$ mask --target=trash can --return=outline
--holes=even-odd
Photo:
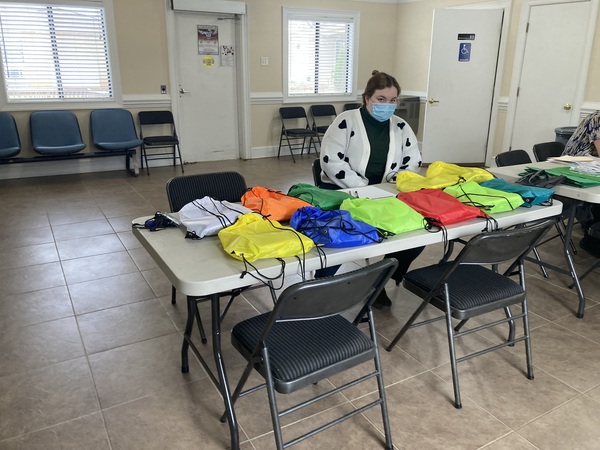
[[[415,134],[417,134],[419,125],[420,107],[420,97],[416,96],[400,96],[397,108],[394,114],[404,119],[409,125]]]
[[[555,141],[564,143],[565,145],[575,131],[577,127],[575,126],[567,126],[565,127],[561,127],[555,128],[555,134],[556,136]]]

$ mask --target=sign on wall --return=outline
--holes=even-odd
[[[198,55],[219,55],[218,27],[219,26],[205,25],[197,25],[198,47]]]

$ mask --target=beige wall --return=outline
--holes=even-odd
[[[388,71],[397,77],[404,91],[426,92],[427,85],[428,60],[434,8],[468,3],[472,0],[428,0],[399,4],[338,0],[321,1],[311,0],[247,0],[248,15],[250,92],[252,97],[269,94],[282,96],[282,6],[305,8],[351,10],[360,12],[360,33],[358,67],[358,89],[362,90],[373,69]],[[139,97],[159,98],[159,85],[169,85],[169,68],[166,32],[166,0],[114,0],[114,7],[121,79],[124,99]],[[280,126],[277,111],[281,104],[252,104],[252,148],[272,147],[278,144]],[[584,102],[600,102],[600,33],[596,33]],[[510,87],[511,73],[521,0],[514,0],[501,93],[507,97]],[[28,143],[28,113],[15,113],[23,139],[24,148]],[[77,111],[85,140],[88,136],[87,127],[89,111]],[[505,114],[500,111],[495,145],[501,145]],[[269,58],[269,66],[260,66],[261,55]],[[335,106],[341,112],[341,104]],[[138,110],[131,108],[135,116]]]
[[[169,69],[166,32],[165,0],[113,0],[118,47],[123,95],[133,95],[156,94],[160,93],[160,85],[169,85]]]

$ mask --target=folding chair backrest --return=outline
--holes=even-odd
[[[334,106],[330,104],[326,104],[322,105],[312,105],[310,108],[311,115],[314,117],[337,116],[337,113]]]
[[[555,141],[549,141],[551,142],[538,143],[533,146],[533,152],[535,157],[538,162],[546,161],[548,158],[561,156],[564,150],[565,144],[561,142]]]
[[[348,110],[357,109],[361,107],[361,105],[362,104],[354,102],[356,103],[348,103],[344,104],[344,111]]]
[[[500,153],[495,156],[495,161],[497,166],[501,167],[522,164],[531,163],[532,161],[529,155],[525,150],[521,149],[512,150]]]
[[[479,264],[483,265],[492,264],[498,264],[506,262],[513,262],[521,258],[530,252],[548,230],[551,227],[556,223],[557,218],[551,218],[528,224],[522,227],[512,229],[481,233],[470,240],[461,251],[455,259],[455,263],[466,264]]]
[[[221,172],[198,174],[174,177],[169,180],[166,185],[167,195],[171,212],[177,212],[185,205],[193,200],[208,196],[217,200],[233,202],[239,202],[242,196],[247,189],[246,181],[242,175],[236,172]]]
[[[167,110],[162,111],[140,111],[138,114],[138,118],[140,125],[153,125],[170,124],[174,124],[174,120],[172,112]]]
[[[5,112],[0,112],[0,157],[5,158],[12,157],[16,155],[20,152],[21,148],[20,138],[14,117],[10,114]]]
[[[334,315],[358,306],[363,308],[373,302],[392,274],[397,266],[397,260],[389,258],[357,270],[332,277],[328,277],[299,283],[288,287],[279,297],[272,313],[274,319],[283,320],[313,318]]]
[[[278,110],[282,119],[298,119],[307,118],[306,112],[304,107],[283,107]]]

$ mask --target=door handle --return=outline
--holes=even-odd
[[[430,104],[439,103],[439,100],[437,100],[432,97],[431,96],[428,100],[429,105]]]
[[[568,103],[566,103],[563,107],[564,109],[568,111],[572,109],[572,105]]]
[[[180,87],[179,92],[181,94],[187,94],[192,92],[190,91],[185,90],[183,87],[182,87]]]

